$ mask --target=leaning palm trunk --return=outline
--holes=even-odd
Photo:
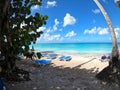
[[[111,34],[112,44],[112,48],[111,59],[109,63],[109,66],[113,67],[116,66],[114,67],[119,67],[119,62],[118,64],[119,59],[118,61],[119,55],[119,51],[117,43],[117,41],[114,29],[112,26],[112,24],[106,12],[102,6],[99,2],[98,0],[94,0],[94,1],[97,5],[101,11],[104,16],[105,19],[109,27]]]

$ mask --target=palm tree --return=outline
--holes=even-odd
[[[112,42],[112,46],[111,59],[109,63],[109,66],[116,69],[117,70],[118,69],[120,65],[119,64],[119,51],[117,43],[116,35],[114,29],[110,20],[106,12],[102,6],[99,2],[98,0],[94,0],[94,1],[101,11],[109,27],[109,28],[111,35]]]

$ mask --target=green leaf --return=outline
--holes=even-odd
[[[43,55],[39,52],[37,52],[37,57],[40,59],[42,56]]]

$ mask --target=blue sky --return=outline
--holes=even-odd
[[[37,43],[73,43],[96,42],[111,42],[111,38],[108,26],[101,12],[93,0],[43,0],[43,3],[41,7],[40,7],[36,5],[31,8],[32,14],[33,16],[35,12],[38,12],[43,15],[48,15],[49,19],[47,20],[47,24],[39,28],[38,30],[42,30],[44,33],[40,36],[42,37],[38,38]],[[99,1],[102,5],[108,14],[108,15],[110,18],[116,33],[117,38],[120,43],[120,18],[119,20],[120,14],[120,10],[116,5],[114,1],[115,0],[99,0]]]

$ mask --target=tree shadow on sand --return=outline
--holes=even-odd
[[[119,87],[114,85],[115,84],[107,84],[100,81],[95,78],[95,76],[98,72],[98,68],[95,67],[88,70],[89,69],[80,69],[80,67],[84,64],[79,65],[73,68],[61,66],[57,66],[54,64],[53,63],[48,65],[42,66],[41,66],[37,64],[32,61],[28,60],[23,60],[17,63],[19,67],[20,68],[29,72],[31,81],[17,82],[7,83],[7,86],[8,90],[119,90]],[[87,62],[83,64],[89,63],[90,62]],[[70,62],[65,62],[68,63]]]

